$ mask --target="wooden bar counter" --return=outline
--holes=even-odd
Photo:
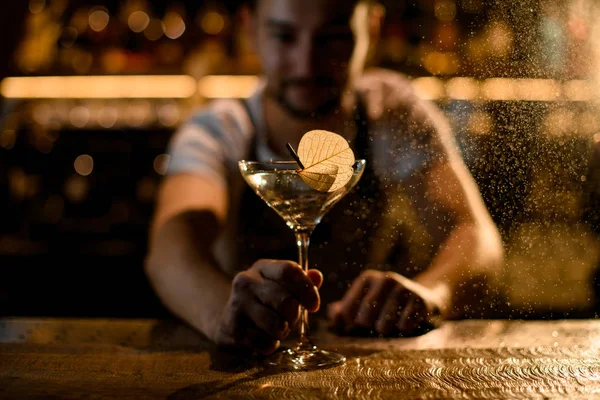
[[[206,399],[292,399],[317,398],[321,399],[506,398],[600,398],[600,320],[531,321],[475,320],[446,322],[441,328],[419,337],[391,339],[340,337],[330,332],[324,325],[313,327],[312,338],[318,346],[341,351],[349,359],[344,365],[328,369],[299,372],[283,371],[263,366],[258,360],[216,351],[213,345],[185,326],[172,321],[141,320],[49,319],[0,318],[0,399],[50,398],[55,399]]]

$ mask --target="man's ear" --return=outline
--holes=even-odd
[[[250,40],[252,47],[252,51],[256,52],[258,48],[257,43],[257,25],[255,15],[255,11],[251,10],[247,5],[240,6],[239,13],[240,23],[242,24],[242,28],[245,34]]]

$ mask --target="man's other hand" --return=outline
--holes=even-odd
[[[422,334],[438,326],[442,321],[443,298],[434,291],[397,273],[368,270],[362,273],[354,282],[341,300],[330,304],[328,311],[328,316],[336,328],[346,333],[368,330],[384,336],[413,336]]]

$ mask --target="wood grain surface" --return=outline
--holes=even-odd
[[[590,320],[540,321],[464,321],[448,322],[440,328],[420,337],[391,339],[340,337],[330,332],[322,325],[312,333],[315,341],[322,348],[337,349],[348,357],[347,364],[329,369],[300,372],[284,371],[262,365],[261,360],[218,351],[198,334],[175,322],[139,320],[1,319],[0,324],[0,399],[42,398],[47,399],[203,399],[207,398],[294,399],[318,398],[322,399],[505,398],[600,398],[600,321]]]

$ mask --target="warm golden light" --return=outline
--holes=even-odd
[[[451,78],[446,84],[446,90],[448,97],[459,100],[473,100],[479,96],[479,83],[475,79],[469,78]]]
[[[160,155],[159,155],[154,159],[153,164],[154,169],[157,173],[161,175],[165,175],[166,174],[170,157],[168,154],[162,154]]]
[[[183,35],[185,31],[186,27],[185,23],[182,17],[178,13],[174,12],[168,12],[165,16],[163,20],[164,27],[164,31],[166,36],[171,39],[176,39]]]
[[[150,19],[148,26],[144,29],[144,34],[147,39],[151,41],[157,41],[162,37],[164,33],[164,29],[162,21],[158,19]]]
[[[471,134],[479,136],[488,134],[492,131],[493,125],[493,120],[490,114],[484,111],[475,111],[470,117],[468,121],[467,128]]]
[[[521,79],[516,81],[516,99],[524,101],[553,101],[559,99],[562,93],[562,85],[556,81],[548,79]]]
[[[134,127],[140,127],[149,122],[152,116],[152,106],[149,102],[141,100],[143,101],[138,101],[129,103],[126,108],[124,114],[124,119],[127,125]]]
[[[424,77],[420,78],[417,78],[412,81],[413,86],[418,96],[424,99],[428,100],[432,100],[439,99],[445,97],[445,88],[443,83],[440,79],[432,77]]]
[[[93,158],[90,155],[84,154],[77,157],[74,162],[74,168],[76,172],[82,176],[87,176],[91,174],[93,170],[94,164]]]
[[[516,80],[512,79],[504,78],[493,78],[486,80],[483,84],[482,89],[482,93],[485,98],[491,100],[497,100],[501,101],[516,100],[516,91],[515,86]]]
[[[220,76],[216,75],[202,77],[198,82],[199,94],[206,98],[244,98],[250,96],[256,88],[258,83],[258,79],[256,76],[246,75],[224,75]]]
[[[100,32],[105,29],[109,22],[110,18],[108,13],[103,9],[98,9],[89,13],[89,24],[91,29],[97,32]]]
[[[128,25],[130,29],[134,32],[139,33],[143,32],[148,26],[150,22],[150,18],[145,12],[141,11],[135,11],[130,14],[128,21]]]
[[[568,135],[576,129],[575,123],[576,121],[575,116],[575,112],[567,108],[560,108],[548,113],[543,123],[545,133],[550,136],[559,137]]]
[[[140,98],[190,98],[196,93],[196,80],[189,76],[182,75],[170,76],[166,75],[144,76],[118,76],[75,76],[53,77],[13,77],[4,79],[0,84],[0,94],[7,98]]]
[[[77,175],[72,175],[65,183],[64,188],[64,192],[65,196],[71,201],[77,203],[82,202],[87,197],[89,192],[90,186],[87,180],[81,176]]]
[[[119,73],[125,69],[127,65],[128,61],[126,53],[122,52],[117,49],[108,49],[101,57],[101,63],[104,68],[108,73],[113,74]]]
[[[578,115],[577,120],[578,130],[579,136],[586,138],[588,138],[600,130],[600,120],[594,111],[588,110],[590,111],[585,111]]]
[[[482,0],[462,0],[461,4],[464,10],[468,13],[477,13],[481,11],[483,7],[483,3]]]
[[[206,99],[223,98],[242,98],[250,96],[257,87],[259,79],[256,75],[207,75],[198,80],[186,75],[108,75],[106,76],[83,76],[9,77],[0,82],[0,94],[6,98],[61,99],[180,99],[190,98],[197,93]],[[581,80],[573,80],[562,83],[556,80],[538,79],[493,78],[482,80],[466,77],[458,77],[447,79],[436,77],[421,77],[412,79],[413,86],[418,95],[427,100],[435,100],[446,98],[461,100],[524,101],[589,101],[597,98],[591,81]],[[164,121],[171,120],[171,108],[164,116]],[[165,125],[172,125],[171,121]]]
[[[100,126],[107,129],[112,128],[116,124],[119,117],[119,109],[115,107],[103,107],[99,110],[97,121]]]
[[[157,116],[159,123],[166,127],[174,127],[179,121],[181,116],[180,107],[176,104],[166,104],[158,108],[157,112]]]
[[[53,115],[53,108],[50,104],[42,103],[36,106],[32,111],[32,115],[33,119],[37,124],[45,126],[51,122]]]
[[[201,22],[201,26],[204,32],[212,35],[216,35],[222,32],[225,26],[225,21],[222,15],[215,11],[208,11],[202,18]]]
[[[456,15],[456,3],[452,0],[439,0],[435,2],[435,7],[434,9],[436,18],[440,20],[445,22],[449,22],[455,19]]]
[[[591,110],[583,112],[579,114],[578,119],[578,132],[581,137],[586,137],[588,138],[593,135],[600,130],[600,119],[597,114],[597,113]]]
[[[44,0],[30,0],[29,5],[29,11],[33,14],[37,14],[43,11],[46,5],[46,1]]]
[[[513,45],[514,39],[512,31],[509,25],[504,22],[499,21],[495,21],[486,28],[486,37],[485,41],[488,48],[488,54],[493,57],[507,57],[513,49]]]
[[[592,100],[594,96],[593,92],[593,88],[591,84],[584,80],[574,80],[565,83],[563,87],[564,92],[567,98],[572,101],[581,101],[583,102]]]
[[[450,75],[455,74],[458,70],[460,66],[460,61],[456,53],[450,52],[445,53],[441,52],[432,52],[425,55],[422,60],[425,67],[430,73],[437,75]]]
[[[59,43],[64,47],[69,48],[74,44],[78,37],[79,33],[76,28],[69,26],[68,26],[63,29]]]
[[[90,119],[90,111],[87,107],[81,106],[76,106],[70,110],[69,115],[69,120],[73,126],[78,127],[76,128],[81,128],[85,127],[88,123]]]

